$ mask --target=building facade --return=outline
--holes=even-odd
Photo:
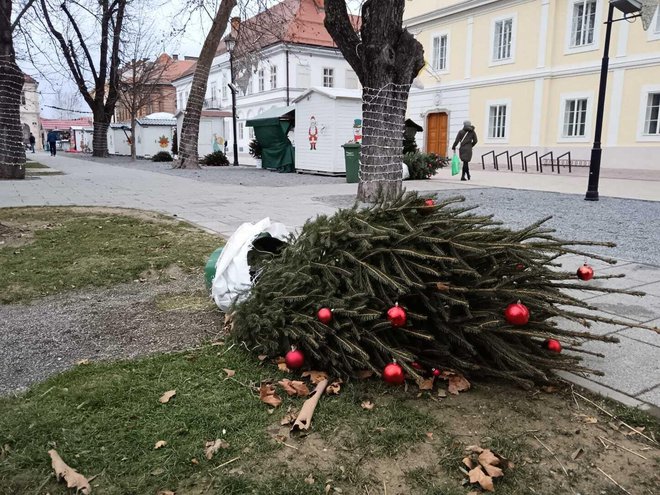
[[[269,109],[288,106],[307,89],[314,86],[320,87],[357,89],[360,85],[357,76],[343,57],[323,25],[325,15],[322,0],[284,0],[280,4],[245,21],[232,18],[232,33],[238,40],[235,50],[234,81],[240,90],[237,99],[237,138],[239,154],[248,152],[248,144],[254,137],[253,128],[244,126],[246,121]],[[231,112],[231,93],[228,85],[231,81],[230,68],[230,55],[222,41],[211,68],[207,88],[205,108]],[[194,71],[193,67],[188,73],[174,82],[179,112],[185,112]],[[228,135],[222,137],[228,143],[228,151],[232,154],[233,142],[231,118],[226,118],[224,127]],[[249,52],[249,63],[241,62],[241,52]]]
[[[30,132],[35,136],[36,141],[35,148],[40,150],[43,149],[43,143],[40,137],[40,96],[38,90],[38,82],[30,76],[26,74],[24,76],[24,86],[21,94],[20,117],[23,134],[23,141],[26,146],[29,145]]]
[[[418,78],[423,88],[412,88],[409,102],[409,118],[424,123],[425,132],[417,137],[420,147],[444,155],[450,153],[453,140],[465,120],[471,120],[476,127],[480,142],[475,150],[473,162],[481,162],[481,156],[491,151],[528,154],[553,152],[555,158],[569,151],[573,160],[589,160],[592,146],[608,5],[606,0],[429,0],[406,3],[405,25],[423,45],[427,64]],[[651,28],[645,32],[639,19],[613,23],[603,132],[603,166],[609,168],[660,169],[660,17],[656,11]],[[485,163],[493,163],[490,154]],[[617,11],[615,18],[624,16]]]

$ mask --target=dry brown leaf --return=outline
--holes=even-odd
[[[593,424],[598,423],[598,419],[595,417],[584,414],[576,414],[575,416],[581,421],[588,424]]]
[[[427,432],[426,435],[429,440],[433,440],[433,434],[434,436],[433,432]]]
[[[304,480],[307,484],[312,485],[316,482],[315,481],[313,475],[310,473]]]
[[[483,465],[483,467],[487,473],[490,477],[495,478],[503,476],[503,471],[499,467],[488,464],[489,465]]]
[[[167,445],[167,442],[163,440],[161,440],[155,443],[154,449],[158,449],[163,447]]]
[[[484,449],[477,445],[472,445],[465,448],[466,452],[476,453],[480,454]]]
[[[223,326],[223,331],[227,334],[231,333],[233,329],[234,325],[233,319],[234,315],[234,313],[227,313],[225,316]]]
[[[372,410],[375,406],[376,405],[367,400],[361,403],[361,407],[364,409],[368,410]]]
[[[571,456],[573,460],[577,460],[584,452],[583,448],[578,448]]]
[[[166,392],[160,397],[159,402],[164,404],[169,402],[171,398],[175,396],[176,394],[176,390],[171,390]]]
[[[278,382],[278,383],[285,391],[289,396],[294,396],[304,397],[309,395],[309,390],[307,386],[304,382],[300,381],[292,381],[288,379],[284,379]]]
[[[265,403],[273,407],[277,407],[281,404],[282,400],[276,393],[275,389],[272,384],[262,383],[259,390],[260,394],[260,400]]]
[[[356,372],[356,374],[355,375],[357,379],[362,380],[367,379],[373,376],[374,372],[371,370],[363,370]]]
[[[76,365],[82,366],[80,365],[86,365],[90,364],[90,360],[88,359],[83,359],[78,361],[77,360]]]
[[[454,374],[448,378],[448,392],[454,395],[458,395],[460,391],[461,392],[469,390],[471,386],[470,382],[461,375]]]
[[[493,480],[491,476],[484,476],[480,479],[479,484],[483,490],[492,492],[494,491],[494,487]]]
[[[285,415],[280,422],[281,426],[284,426],[289,425],[294,423],[297,418],[299,412],[298,409],[292,408],[290,406]]]
[[[474,468],[474,464],[471,458],[469,457],[465,457],[462,461],[465,466],[470,470]]]
[[[494,487],[493,482],[491,477],[486,475],[483,471],[480,466],[478,466],[468,472],[468,474],[470,483],[477,483],[485,490],[490,491],[494,491]]]
[[[309,377],[311,383],[315,385],[319,383],[324,380],[328,380],[328,376],[326,372],[320,371],[305,371],[302,375],[302,377]]]
[[[325,393],[329,395],[338,395],[341,389],[341,383],[343,383],[341,379],[338,380],[330,384],[326,387]]]
[[[262,354],[258,356],[258,360],[261,361],[263,361],[267,359],[268,357],[267,355],[263,354]]]
[[[498,457],[489,449],[485,449],[479,454],[478,459],[480,464],[485,467],[487,465],[492,465],[497,466],[500,462]]]
[[[191,461],[192,464],[194,465],[198,465],[199,463],[199,462],[196,458],[192,458]]]
[[[447,394],[445,390],[443,389],[439,389],[437,395],[440,398],[446,398],[447,396]]]
[[[282,363],[278,363],[278,369],[283,372],[290,373],[291,371],[286,365],[283,361]]]
[[[419,389],[423,391],[424,390],[433,390],[434,380],[433,378],[430,378],[425,380],[420,380],[418,383]]]
[[[442,292],[447,291],[448,291],[450,287],[448,283],[441,282],[437,282],[436,285],[437,290]]]
[[[205,455],[208,460],[212,459],[213,455],[220,449],[225,449],[229,448],[229,444],[221,439],[217,439],[214,441],[207,441],[205,445]]]
[[[53,449],[48,451],[52,461],[52,467],[55,472],[56,478],[57,480],[64,479],[67,484],[67,488],[76,488],[76,493],[80,492],[84,495],[90,494],[92,490],[88,480],[74,469],[67,465],[58,454],[56,450]]]
[[[236,371],[229,369],[223,369],[223,370],[227,375],[228,378],[231,377],[235,376]]]

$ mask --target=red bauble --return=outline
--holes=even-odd
[[[594,271],[592,267],[585,263],[584,265],[580,267],[577,271],[577,276],[580,280],[587,281],[591,280],[592,279],[594,275]]]
[[[545,348],[552,352],[557,353],[561,353],[562,349],[561,343],[558,340],[554,339],[547,339],[544,343]]]
[[[516,270],[521,271],[522,271],[526,268],[525,267],[522,263],[518,263],[516,266]]]
[[[432,371],[433,376],[437,377],[440,376],[441,373],[439,369],[433,368]]]
[[[429,198],[430,199],[426,199],[424,203],[426,207],[431,207],[435,206],[435,202],[434,200]]]
[[[523,304],[518,302],[508,305],[504,313],[505,318],[509,324],[520,326],[524,325],[528,323],[530,317],[530,313],[528,308]]]
[[[405,381],[405,377],[403,369],[399,364],[395,363],[391,363],[386,365],[383,372],[383,380],[388,383],[397,385],[401,384]]]
[[[417,362],[415,361],[416,362],[412,362],[411,365],[414,369],[419,371],[423,371],[424,368]]]
[[[325,307],[320,309],[319,309],[317,313],[317,317],[320,322],[326,325],[332,321],[333,315],[331,309]]]
[[[297,369],[302,367],[305,359],[304,354],[300,350],[296,349],[292,349],[292,350],[288,352],[285,356],[285,362],[286,366],[290,369]]]
[[[402,308],[397,305],[390,308],[387,313],[387,317],[393,327],[402,327],[406,325],[407,320],[407,316],[406,311]]]

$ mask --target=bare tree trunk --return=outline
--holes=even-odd
[[[135,161],[137,156],[136,153],[136,141],[135,137],[136,133],[136,125],[137,127],[136,120],[137,120],[134,115],[131,118],[131,161]]]
[[[360,182],[358,190],[358,200],[370,202],[383,198],[387,200],[395,197],[400,193],[402,185],[402,145],[407,103],[411,83],[424,65],[423,47],[402,25],[405,0],[365,0],[362,6],[362,17],[359,35],[350,19],[345,0],[325,0],[326,11],[325,26],[346,59],[355,71],[363,86],[363,136],[360,161]]]
[[[109,157],[108,146],[108,131],[111,121],[111,115],[107,114],[104,107],[96,109],[93,113],[93,156],[98,157]]]
[[[196,67],[182,125],[179,147],[179,159],[174,168],[199,169],[198,145],[200,121],[211,65],[223,34],[226,28],[232,10],[236,5],[236,0],[222,0],[214,18],[212,26],[204,42]]]
[[[0,179],[24,179],[26,158],[20,119],[20,108],[21,94],[24,83],[24,75],[16,63],[13,43],[11,18],[12,6],[12,0],[0,0]]]

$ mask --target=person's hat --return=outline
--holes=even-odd
[[[463,122],[464,126],[471,126],[472,124],[470,120],[466,120]]]

